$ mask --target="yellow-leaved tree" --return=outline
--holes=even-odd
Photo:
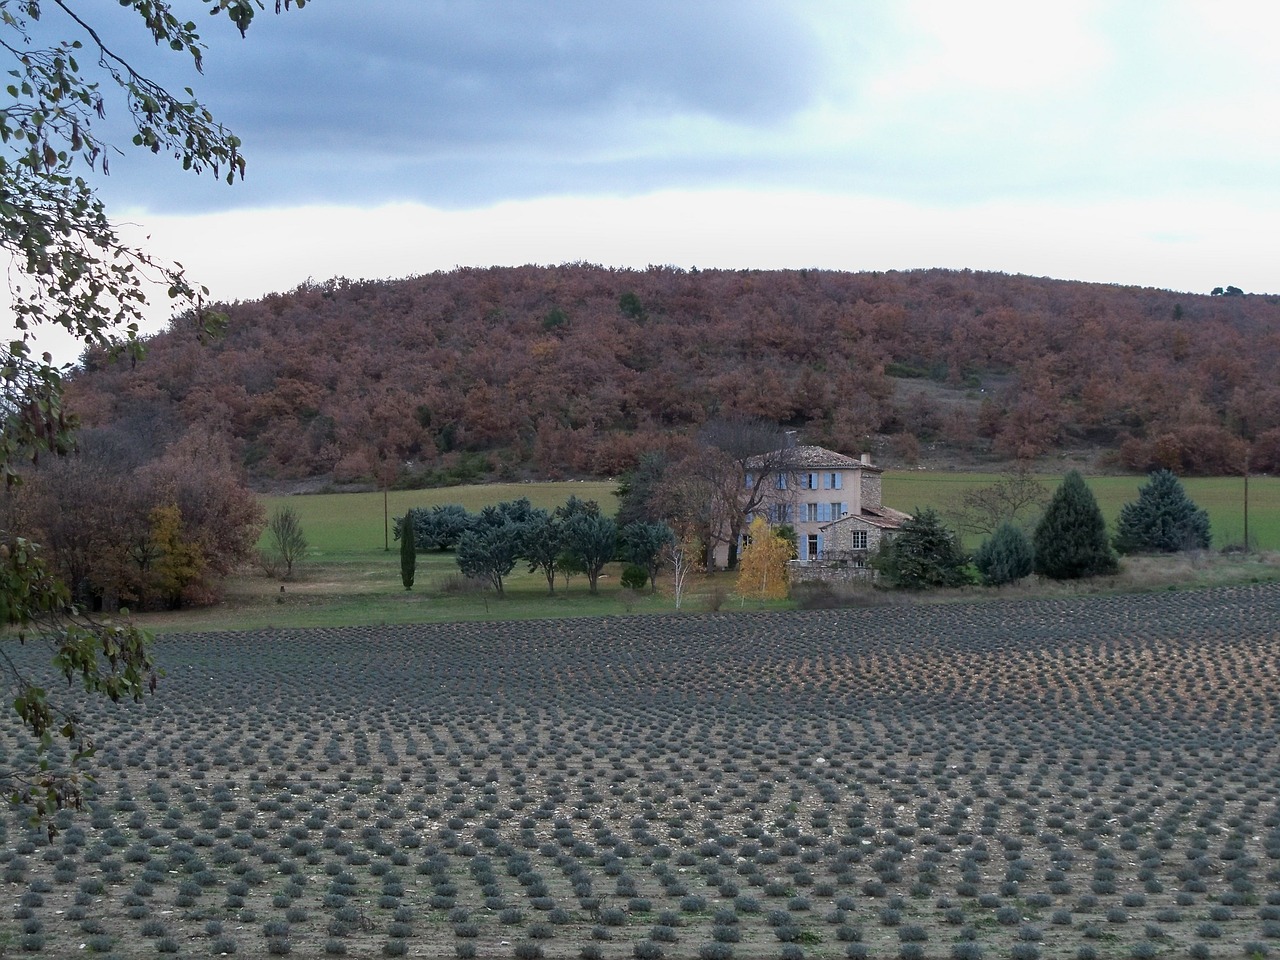
[[[172,503],[153,508],[151,512],[151,538],[157,557],[153,567],[156,588],[170,609],[180,609],[184,590],[197,581],[205,572],[205,560],[199,544],[185,537],[180,509]]]
[[[749,542],[740,556],[737,591],[743,598],[764,600],[783,599],[788,595],[788,563],[791,557],[791,545],[773,531],[763,518],[756,517],[749,526]]]

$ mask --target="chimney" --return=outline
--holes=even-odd
[[[867,452],[863,452],[861,455],[861,464],[865,466],[871,466],[871,455]]]
[[[784,449],[794,449],[797,444],[797,430],[786,430],[784,433]]]

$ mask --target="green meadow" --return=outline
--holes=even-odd
[[[674,604],[665,587],[655,595],[620,590],[617,569],[607,569],[598,595],[590,595],[583,577],[557,583],[556,595],[549,597],[544,579],[518,565],[507,580],[504,598],[461,579],[451,553],[419,553],[414,589],[406,592],[400,581],[397,545],[389,532],[390,522],[411,508],[456,502],[471,511],[505,500],[526,497],[536,506],[553,509],[572,495],[597,501],[607,513],[616,510],[613,481],[481,485],[388,493],[357,493],[264,497],[269,512],[287,504],[297,512],[310,544],[306,561],[294,579],[283,583],[251,570],[230,580],[225,601],[209,608],[140,617],[144,625],[158,632],[399,623],[537,619],[673,611]],[[1151,589],[1268,578],[1280,575],[1274,552],[1280,550],[1280,478],[1251,478],[1249,485],[1249,537],[1255,549],[1274,553],[1262,558],[1183,562],[1168,560],[1127,561],[1126,577],[1100,584],[1046,586],[1048,592]],[[909,512],[931,506],[943,512],[966,491],[995,482],[997,474],[889,471],[884,474],[884,502]],[[1203,478],[1184,481],[1190,496],[1210,513],[1216,549],[1244,543],[1244,487],[1242,478]],[[785,606],[744,603],[733,594],[733,575],[719,574],[696,579],[690,586],[683,609],[767,609]],[[1135,497],[1144,478],[1107,476],[1088,481],[1109,521],[1113,523],[1122,505]],[[1060,477],[1046,476],[1041,479],[1051,490]]]

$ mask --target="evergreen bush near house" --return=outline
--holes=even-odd
[[[946,527],[935,510],[922,509],[903,523],[898,533],[884,545],[872,565],[889,586],[907,589],[924,589],[932,587],[956,587],[971,583],[972,576],[968,568],[969,559],[960,546],[955,534]]]
[[[1207,549],[1211,542],[1210,524],[1207,512],[1191,501],[1177,477],[1170,470],[1162,469],[1150,474],[1147,483],[1139,488],[1138,499],[1122,506],[1113,545],[1122,554],[1163,552],[1168,553],[1197,549]]]
[[[1077,579],[1117,573],[1118,563],[1107,539],[1104,519],[1096,500],[1078,471],[1072,470],[1067,474],[1053,495],[1033,535],[1034,561],[1035,572],[1052,579]]]
[[[627,565],[621,574],[620,581],[622,587],[632,590],[642,590],[649,582],[648,570],[641,566],[633,563]]]
[[[406,590],[411,590],[414,583],[416,566],[416,540],[414,519],[415,511],[411,509],[406,514],[400,526],[400,561],[402,582]]]
[[[1003,522],[991,537],[982,544],[974,556],[974,563],[981,575],[983,583],[988,586],[1002,586],[1032,574],[1034,567],[1034,551],[1030,540],[1022,529],[1009,522]]]

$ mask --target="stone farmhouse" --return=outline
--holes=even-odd
[[[868,575],[867,558],[908,519],[909,515],[881,504],[882,469],[872,464],[869,453],[858,459],[818,446],[798,445],[747,460],[747,488],[754,487],[763,471],[768,492],[755,512],[774,526],[789,524],[796,532],[796,560],[792,572],[793,579],[850,579]],[[727,545],[717,548],[716,562],[722,566],[727,560]]]

